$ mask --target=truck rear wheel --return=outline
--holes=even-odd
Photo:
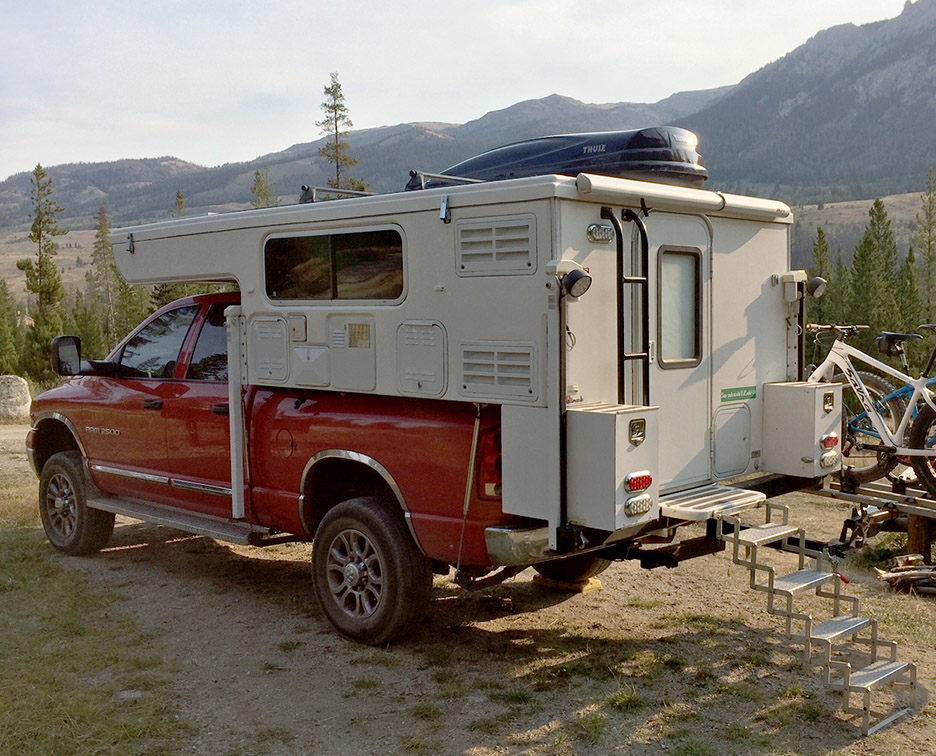
[[[313,544],[312,563],[316,598],[327,618],[340,634],[352,640],[372,645],[383,644],[409,631],[427,606],[431,594],[432,576],[429,560],[421,553],[392,502],[376,497],[363,497],[344,501],[328,511],[317,528]]]
[[[581,582],[597,575],[604,571],[611,565],[611,561],[591,554],[581,554],[572,557],[542,562],[533,565],[534,569],[541,575],[547,579],[565,582]]]
[[[44,465],[40,479],[40,515],[45,534],[54,548],[69,555],[83,555],[96,552],[108,542],[113,531],[115,518],[113,513],[92,509],[87,506],[87,496],[88,488],[82,466],[82,458],[80,452],[71,451],[54,454]]]

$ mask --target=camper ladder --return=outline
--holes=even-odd
[[[623,209],[619,220],[612,207],[602,206],[600,218],[610,221],[614,229],[616,242],[616,263],[617,359],[618,381],[618,404],[627,404],[624,363],[631,361],[640,361],[642,369],[642,406],[650,406],[650,391],[649,387],[650,369],[649,306],[649,244],[646,226],[638,214],[629,208]],[[624,293],[624,285],[638,285],[641,290],[641,340],[640,351],[627,352],[625,338]],[[633,221],[638,229],[641,239],[641,275],[627,275],[624,271],[624,234],[622,220]]]
[[[803,528],[789,523],[788,507],[767,501],[765,523],[755,526],[745,526],[734,516],[717,517],[717,536],[731,549],[732,561],[750,571],[750,588],[767,594],[767,611],[784,621],[786,635],[795,643],[803,645],[803,661],[808,665],[821,665],[825,686],[842,694],[842,709],[851,714],[861,715],[862,735],[868,735],[885,727],[911,711],[916,702],[916,666],[911,662],[897,661],[897,642],[879,639],[876,619],[859,615],[859,599],[842,592],[843,577],[835,571],[834,561],[827,551],[808,548]],[[871,691],[886,686],[909,689],[910,706],[882,716],[872,725]],[[799,568],[788,575],[778,576],[774,567],[761,559],[760,547],[771,547],[796,554]],[[831,615],[817,622],[811,614],[794,609],[794,599],[811,591],[831,602]],[[852,707],[852,696],[857,694],[862,698],[860,707]]]

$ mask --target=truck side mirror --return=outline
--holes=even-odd
[[[53,339],[51,347],[51,363],[53,371],[60,376],[69,376],[79,374],[81,366],[81,338],[76,336],[60,336]]]

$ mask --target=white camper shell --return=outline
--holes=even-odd
[[[738,492],[718,483],[757,472],[816,478],[838,470],[840,455],[823,450],[817,439],[840,428],[840,387],[801,383],[803,271],[789,271],[791,209],[781,202],[621,178],[582,174],[574,178],[551,175],[197,217],[186,217],[119,230],[113,236],[118,269],[132,283],[231,281],[241,288],[241,307],[229,311],[229,352],[233,393],[242,383],[501,405],[504,512],[544,521],[549,548],[556,549],[561,529],[570,525],[616,532],[621,538],[665,517],[673,521],[703,520]],[[640,474],[651,475],[653,485],[632,496],[627,481]],[[232,411],[232,446],[236,476],[240,433]]]

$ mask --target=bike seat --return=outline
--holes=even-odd
[[[883,331],[875,340],[878,350],[882,353],[889,356],[896,356],[902,351],[902,343],[907,340],[922,340],[923,337],[919,334],[913,333],[902,333]]]

